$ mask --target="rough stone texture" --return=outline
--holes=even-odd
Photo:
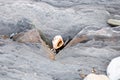
[[[105,5],[110,4],[108,5],[113,4],[119,4],[120,1],[118,0],[113,0],[115,1],[109,0],[59,0],[61,1],[57,0],[33,0],[36,1],[40,1],[45,2],[54,6],[59,7],[69,7],[78,5],[82,5],[86,4],[87,5],[92,5],[90,4],[95,5]],[[116,3],[117,2],[119,3]]]
[[[13,35],[13,40],[16,41],[24,43],[30,42],[31,43],[40,43],[40,37],[41,39],[39,31],[37,29],[33,29],[31,30],[27,30],[29,31],[19,33],[15,35]]]
[[[80,77],[77,71],[77,69],[80,67],[76,65],[62,64],[60,62],[56,61],[52,61],[48,59],[48,55],[47,54],[44,50],[42,46],[39,44],[33,44],[29,43],[25,44],[14,42],[13,42],[10,40],[5,40],[3,41],[2,39],[0,40],[4,42],[4,45],[0,46],[0,78],[2,80],[55,80],[55,78],[61,80],[61,79],[65,80],[64,79],[68,80],[68,79],[72,80],[76,78],[77,76],[78,80]],[[72,79],[68,78],[71,74]]]
[[[51,40],[55,35],[59,34],[63,36],[66,40],[66,34],[69,33],[67,36],[67,38],[71,38],[76,34],[83,28],[87,26],[96,27],[104,27],[108,26],[106,22],[107,20],[110,16],[109,12],[105,10],[105,7],[103,6],[94,7],[94,5],[81,5],[70,8],[61,8],[55,7],[44,2],[39,2],[23,1],[17,0],[19,1],[14,1],[8,4],[5,4],[1,5],[0,10],[1,10],[0,15],[1,13],[0,17],[4,23],[6,21],[9,23],[7,24],[11,24],[11,22],[15,24],[15,23],[19,23],[19,19],[20,20],[24,18],[27,19],[33,23],[38,29],[41,29]],[[12,27],[11,31],[13,29]],[[16,31],[15,29],[14,31]]]
[[[108,28],[99,28],[101,29],[95,28],[87,27],[85,28],[78,33],[66,46],[65,48],[68,47],[73,46],[81,42],[82,44],[82,41],[85,45],[85,42],[89,41],[87,42],[92,42],[92,43],[92,47],[94,44],[93,43],[96,42],[98,43],[96,44],[100,47],[104,47],[106,45],[112,45],[110,44],[119,42],[120,38],[119,34],[120,36],[119,28],[112,28],[114,29],[110,28],[106,27]],[[90,46],[91,43],[86,44]],[[103,44],[100,43],[102,42]],[[100,44],[98,44],[99,42]]]
[[[72,39],[76,36],[80,34],[85,34],[90,31],[96,31],[102,29],[106,29],[110,28],[110,32],[108,29],[108,33],[105,33],[105,35],[109,35],[114,32],[118,34],[120,33],[120,27],[114,27],[114,28],[107,24],[107,20],[111,18],[120,19],[120,0],[65,0],[0,0],[0,35],[8,35],[8,36],[13,33],[18,33],[23,32],[29,29],[36,28],[41,30],[45,35],[48,39],[52,40],[55,35],[60,35],[63,37],[64,41]],[[53,61],[49,60],[48,55],[41,44],[39,43],[34,44],[30,43],[26,43],[26,44],[15,42],[9,39],[4,40],[0,38],[0,79],[3,80],[82,80],[81,76],[78,74],[86,74],[84,75],[91,73],[93,67],[95,68],[96,72],[102,74],[106,74],[106,69],[111,59],[116,58],[114,57],[120,56],[120,39],[118,38],[117,37],[117,41],[110,41],[96,40],[92,39],[86,42],[80,43],[68,48],[65,48],[59,52],[56,56],[56,61]]]
[[[33,27],[32,23],[27,19],[24,18],[16,22],[14,22],[4,21],[7,19],[1,19],[0,22],[0,35],[11,35],[13,33],[17,33],[27,30],[34,28]],[[4,18],[4,15],[3,16]]]
[[[107,66],[110,60],[115,57],[120,56],[119,52],[116,51],[112,49],[106,47],[105,49],[105,47],[103,48],[87,47],[80,47],[82,46],[78,44],[78,45],[65,49],[60,52],[59,53],[56,57],[56,60],[58,60],[63,63],[65,64],[78,65],[79,65],[79,68],[83,71],[85,71],[84,74],[87,74],[91,72],[93,68],[95,68],[98,74],[99,73],[103,73],[103,75],[106,71]]]

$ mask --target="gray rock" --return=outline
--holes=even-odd
[[[27,19],[24,18],[16,22],[11,22],[3,20],[5,19],[1,20],[0,21],[0,35],[9,35],[13,33],[17,33],[21,32],[32,29],[33,27],[34,29],[34,25],[31,23],[32,22]]]
[[[64,49],[57,54],[59,55],[56,55],[56,60],[57,60],[63,63],[64,64],[79,65],[79,68],[84,71],[84,74],[88,74],[91,73],[91,72],[94,66],[94,69],[95,67],[97,73],[105,74],[107,66],[110,60],[118,56],[120,56],[119,52],[118,52],[115,50],[111,49],[107,47],[102,48],[88,47],[84,47],[79,44],[78,44],[75,46]]]
[[[13,42],[10,40],[4,40],[5,44],[6,45],[0,46],[0,57],[1,55],[0,62],[0,76],[1,80],[33,80],[55,80],[57,78],[58,80],[62,80],[66,79],[67,80],[72,80],[76,78],[80,79],[79,73],[77,71],[78,66],[72,65],[74,66],[66,65],[63,64],[58,61],[53,61],[49,60],[47,53],[45,52],[43,47],[39,44],[38,43],[36,44],[27,43],[25,44],[14,42]],[[71,77],[69,76],[70,74],[71,76]]]
[[[83,4],[88,5],[92,4],[90,5],[105,5],[109,3],[109,4],[113,4],[118,2],[119,4],[120,2],[119,0],[113,0],[115,1],[109,0],[93,0],[95,1],[91,0],[86,0],[88,1],[84,0],[59,0],[61,1],[57,0],[35,0],[33,1],[41,2],[45,2],[52,5],[56,7],[69,7],[79,5],[83,5]]]
[[[35,27],[39,29],[51,40],[55,35],[59,35],[58,34],[63,36],[64,40],[66,40],[66,38],[72,38],[83,28],[87,26],[96,27],[104,27],[108,26],[106,22],[110,15],[108,11],[107,12],[103,6],[96,7],[89,5],[84,5],[68,8],[57,8],[53,6],[43,2],[33,2],[33,3],[30,1],[13,1],[13,3],[12,3],[1,5],[0,10],[1,10],[0,15],[1,20],[6,24],[8,22],[9,25],[9,22],[16,23],[20,20],[24,18],[30,21],[32,21],[28,23],[31,24],[35,25]],[[12,32],[7,31],[10,33]],[[18,30],[13,30],[16,31]],[[24,24],[23,22],[22,24]],[[7,30],[6,28],[5,30]],[[67,34],[68,33],[70,34]]]
[[[90,44],[94,42],[97,42],[101,44],[101,42],[105,43],[102,45],[106,45],[106,41],[108,44],[112,44],[109,42],[115,42],[113,43],[119,42],[120,38],[119,34],[120,35],[119,29],[118,31],[118,28],[110,29],[112,28],[99,28],[101,29],[97,28],[85,27],[87,28],[85,28],[78,33],[66,46],[67,47],[73,46],[81,42],[81,43],[84,42],[84,43],[91,40],[94,40],[92,41],[91,42]]]

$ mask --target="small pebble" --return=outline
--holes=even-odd
[[[91,73],[92,74],[87,75],[84,79],[85,80],[109,80],[109,78],[105,75],[99,75]]]
[[[106,22],[109,24],[115,26],[120,26],[120,20],[112,19],[110,19]]]

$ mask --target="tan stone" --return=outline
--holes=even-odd
[[[109,24],[115,26],[120,26],[120,20],[112,19],[110,19],[106,22]]]
[[[87,75],[84,79],[85,80],[109,80],[109,78],[105,75],[99,75],[91,73],[92,74]]]
[[[40,38],[39,31],[37,29],[33,29],[31,30],[30,30],[26,32],[22,32],[14,36],[13,35],[13,40],[20,42],[24,42],[22,43],[27,42],[35,43],[40,42]]]

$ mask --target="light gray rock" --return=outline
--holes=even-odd
[[[92,71],[93,67],[95,68],[97,73],[105,74],[107,66],[110,60],[118,56],[120,56],[119,52],[117,52],[117,51],[106,47],[102,48],[89,47],[85,46],[87,47],[84,47],[79,44],[78,44],[74,46],[69,48],[63,49],[63,50],[59,52],[60,53],[56,55],[56,60],[57,60],[65,64],[70,64],[79,65],[80,69],[84,71],[85,71],[84,74],[88,74]]]
[[[109,76],[110,80],[119,80],[120,78],[120,57],[115,57],[117,58],[112,59],[107,68],[107,75]]]
[[[78,71],[77,73],[77,69],[80,67],[76,65],[68,65],[63,64],[58,61],[53,61],[49,60],[48,56],[43,47],[39,44],[38,43],[36,44],[27,43],[25,44],[14,42],[10,40],[4,40],[0,39],[2,41],[6,43],[2,46],[0,46],[0,79],[3,80],[35,80],[56,80],[54,79],[63,80],[73,80],[75,79],[80,80],[80,77]],[[71,74],[71,78],[70,76]]]
[[[119,34],[120,36],[119,28],[113,28],[115,29],[109,28],[99,28],[101,29],[97,28],[85,27],[87,28],[85,28],[78,33],[66,46],[67,47],[73,46],[79,43],[84,43],[84,45],[87,41],[88,43],[88,45],[87,46],[91,44],[92,44],[93,47],[95,41],[95,43],[98,43],[98,46],[103,47],[106,45],[112,45],[110,44],[119,42],[120,38]],[[102,45],[99,45],[100,44]]]
[[[44,33],[52,40],[53,37],[58,34],[63,36],[64,40],[66,40],[66,38],[72,38],[83,28],[87,26],[96,27],[104,27],[108,26],[106,22],[107,20],[110,16],[109,12],[105,10],[106,9],[102,6],[96,7],[88,5],[79,6],[68,8],[58,8],[48,4],[44,2],[39,2],[23,1],[17,0],[19,1],[13,1],[13,3],[5,4],[4,2],[4,5],[0,5],[0,19],[5,23],[3,24],[9,23],[7,24],[16,23],[14,24],[19,23],[19,20],[22,20],[24,18],[30,21],[32,21],[28,23],[31,24],[35,25],[35,27],[39,29]],[[11,30],[7,32],[11,33],[18,30],[15,30],[14,28],[12,24]],[[10,31],[13,29],[15,31]],[[21,25],[25,23],[23,21],[23,23]],[[3,28],[6,30],[8,29]],[[17,28],[17,26],[14,27]],[[2,31],[1,34],[3,33]],[[70,34],[67,34],[68,33]]]
[[[21,32],[32,29],[33,27],[34,29],[34,25],[31,23],[32,22],[27,19],[24,18],[16,22],[11,22],[4,19],[0,19],[0,35],[11,35],[13,33],[17,33]]]
[[[91,5],[89,4],[94,5],[105,5],[109,3],[109,4],[113,4],[118,2],[119,4],[120,1],[118,0],[113,0],[115,1],[109,0],[59,0],[61,1],[57,0],[35,0],[33,1],[45,2],[52,5],[56,7],[69,7],[73,6],[86,4],[87,5]]]

